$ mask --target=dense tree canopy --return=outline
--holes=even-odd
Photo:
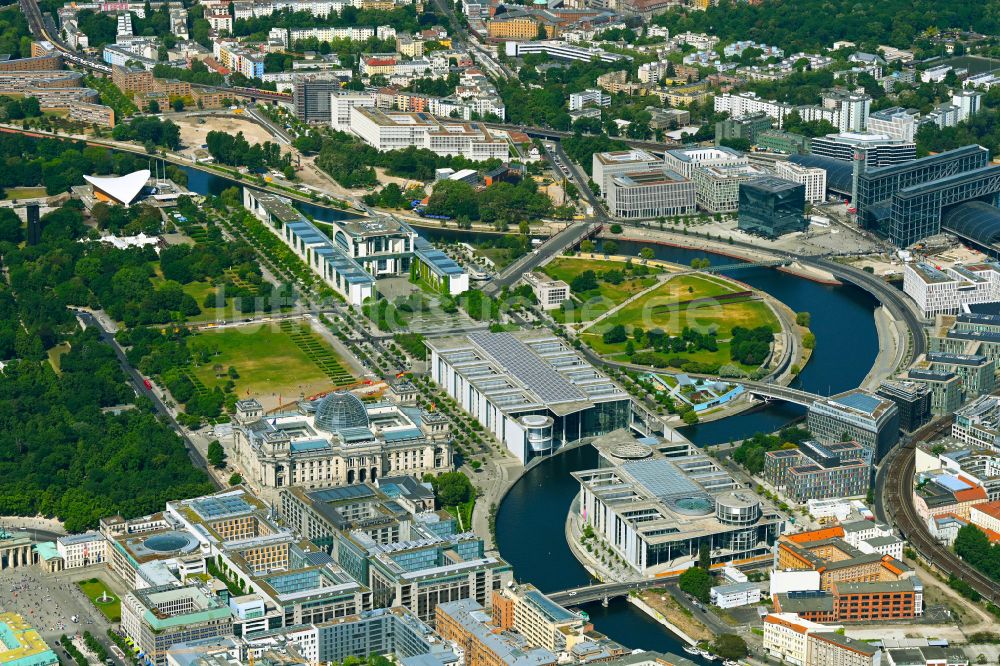
[[[881,44],[907,49],[928,28],[958,28],[992,34],[1000,31],[1000,7],[995,0],[983,2],[937,2],[933,0],[887,0],[875,3],[858,3],[851,0],[775,0],[754,4],[729,0],[722,0],[718,5],[710,6],[704,11],[674,10],[658,16],[654,20],[657,24],[669,27],[672,35],[688,30],[713,33],[725,41],[752,40],[778,46],[789,52],[801,51],[814,52],[839,40],[852,40],[871,52]]]
[[[995,581],[1000,579],[1000,544],[991,544],[985,533],[973,525],[966,525],[959,530],[954,545],[955,552],[963,559]]]

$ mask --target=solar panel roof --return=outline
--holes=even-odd
[[[665,459],[649,459],[638,461],[628,462],[621,465],[621,469],[643,486],[648,492],[658,498],[668,498],[680,495],[704,494],[702,488],[694,482],[671,462]]]
[[[499,333],[479,332],[469,335],[470,339],[506,369],[513,376],[538,395],[545,404],[581,401],[586,401],[587,396],[544,362],[525,344],[509,333]]]
[[[868,414],[873,414],[883,402],[880,399],[863,393],[853,393],[833,399],[835,402]]]

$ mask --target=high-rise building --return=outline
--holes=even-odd
[[[761,178],[739,184],[739,205],[738,228],[744,231],[772,238],[807,229],[809,224],[804,215],[805,203],[805,185],[771,176]]]
[[[876,391],[878,395],[893,401],[899,410],[900,424],[900,429],[906,432],[914,432],[930,420],[931,413],[930,404],[930,393],[927,386],[919,382],[900,380],[883,380]]]
[[[807,427],[816,439],[825,444],[853,440],[862,446],[865,460],[868,464],[878,463],[899,440],[899,414],[895,403],[887,399],[856,389],[834,397],[817,399],[808,409]]]
[[[869,95],[840,89],[836,89],[822,93],[821,107],[834,110],[836,114],[836,120],[835,124],[841,132],[861,132],[865,130],[872,99]]]
[[[331,95],[341,92],[340,82],[336,80],[300,80],[295,82],[293,89],[293,101],[296,117],[300,120],[307,123],[331,123]]]

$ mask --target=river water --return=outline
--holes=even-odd
[[[570,551],[563,532],[568,509],[579,488],[570,472],[595,466],[598,454],[590,447],[581,447],[545,460],[527,472],[511,489],[498,510],[496,533],[501,555],[512,564],[518,581],[532,583],[546,592],[587,584],[589,576]],[[772,295],[794,310],[811,312],[811,328],[818,341],[812,357],[793,385],[825,396],[858,386],[871,368],[879,348],[873,313],[878,301],[855,285],[827,286],[768,268],[748,268],[726,272],[732,277]],[[607,609],[596,603],[582,606],[600,631],[631,648],[682,653],[679,639],[625,600],[613,600]],[[683,434],[694,443],[704,446],[743,438],[759,431],[773,431],[804,415],[804,408],[786,403],[778,403],[725,419],[682,429]],[[707,258],[716,266],[744,263],[722,255],[658,245],[619,241],[617,253],[637,256],[642,247],[651,247],[657,259],[688,265],[693,258]]]
[[[501,554],[513,567],[518,581],[532,583],[543,591],[553,591],[587,584],[591,578],[571,553],[564,537],[565,520],[571,503],[579,489],[570,472],[593,467],[597,461],[596,451],[590,447],[581,447],[545,460],[527,472],[511,489],[498,510],[496,532]],[[878,301],[855,285],[827,286],[768,268],[750,268],[725,272],[732,277],[774,296],[793,310],[811,312],[811,328],[818,341],[813,356],[792,385],[819,394],[829,395],[858,386],[871,368],[879,348],[873,313]],[[681,653],[682,641],[645,614],[621,598],[612,600],[606,609],[599,603],[582,605],[598,629],[629,648]],[[773,431],[803,416],[804,408],[777,402],[769,406],[721,420],[685,428],[681,432],[694,443],[703,446],[740,439],[760,431]],[[637,256],[643,247],[653,248],[655,258],[685,265],[695,258],[708,258],[715,266],[745,263],[725,256],[701,251],[619,240],[617,253]],[[188,167],[182,167],[189,175],[188,189],[197,193],[218,195],[226,188],[243,183]],[[496,234],[420,227],[421,234],[432,241],[484,241]],[[296,206],[316,220],[327,221],[352,217],[353,213],[296,201]]]

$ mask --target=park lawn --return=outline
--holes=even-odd
[[[46,187],[13,187],[4,190],[4,199],[12,200],[16,200],[43,197],[47,196]]]
[[[445,508],[445,510],[455,518],[458,523],[457,528],[461,531],[471,531],[472,527],[472,518],[476,501],[474,497],[473,499],[466,503]]]
[[[194,351],[205,345],[216,352],[207,363],[193,366],[193,373],[208,389],[225,384],[228,379],[224,372],[233,365],[240,376],[235,381],[235,393],[240,396],[276,396],[286,401],[328,390],[349,381],[334,381],[315,359],[296,342],[291,331],[274,324],[254,324],[245,326],[200,332],[190,339],[189,344]],[[328,358],[346,368],[326,342],[311,332],[306,336]],[[222,366],[222,376],[216,377],[216,366]],[[350,381],[354,377],[348,374],[345,379]]]
[[[222,288],[209,282],[192,282],[183,286],[183,291],[192,296],[202,310],[200,314],[187,318],[190,323],[199,323],[214,322],[220,320],[228,320],[237,318],[240,313],[237,312],[231,297],[225,299],[225,306],[221,308],[217,307],[207,308],[202,305],[207,294]]]
[[[99,578],[85,580],[77,583],[81,590],[91,601],[94,605],[106,618],[110,622],[119,622],[121,619],[121,611],[120,600],[106,584]],[[105,603],[98,601],[105,591],[108,596],[112,597],[112,601]]]
[[[543,267],[543,272],[554,279],[562,280],[568,283],[578,275],[588,270],[592,270],[598,274],[611,270],[623,270],[625,266],[624,262],[573,257],[557,257]],[[650,275],[658,273],[661,269],[650,267]]]

